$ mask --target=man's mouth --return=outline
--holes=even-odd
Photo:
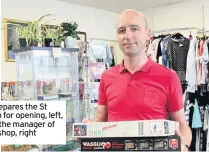
[[[135,44],[136,43],[127,43],[123,45],[128,46]]]

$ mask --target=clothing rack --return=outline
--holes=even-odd
[[[197,30],[202,31],[202,29],[197,27],[185,27],[183,28],[177,28],[167,29],[154,31],[151,33],[158,33],[169,32],[176,31],[189,30]]]
[[[196,33],[200,34],[209,33],[209,30],[203,31],[205,30],[201,30]]]

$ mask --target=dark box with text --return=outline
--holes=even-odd
[[[178,136],[172,135],[174,136],[160,137],[127,137],[113,138],[115,137],[109,138],[82,138],[81,141],[81,151],[180,151],[181,149],[181,144],[180,137]]]

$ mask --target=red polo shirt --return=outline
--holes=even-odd
[[[172,112],[177,111],[183,108],[182,95],[182,91],[180,82],[176,72],[161,65],[156,63],[150,59],[148,59],[147,63],[138,71],[133,74],[129,72],[124,68],[123,64],[113,67],[105,71],[102,75],[99,90],[99,96],[98,105],[107,105],[108,111],[108,121],[126,121],[137,120],[160,119],[168,119],[168,112]]]

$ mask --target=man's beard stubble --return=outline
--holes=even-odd
[[[146,47],[138,48],[139,47],[136,48],[124,49],[123,53],[127,56],[131,57],[138,56],[141,54],[146,54]]]

